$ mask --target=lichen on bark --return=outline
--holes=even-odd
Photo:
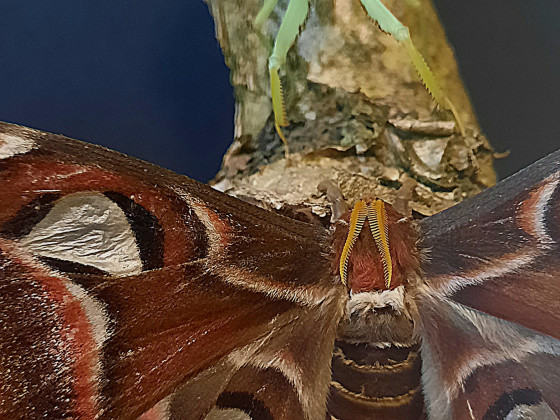
[[[216,34],[231,74],[236,100],[234,140],[224,159],[222,168],[214,181],[217,187],[235,195],[251,198],[266,207],[279,209],[286,205],[297,206],[303,203],[320,216],[328,216],[328,199],[319,193],[317,187],[324,180],[331,180],[351,203],[362,197],[377,196],[391,203],[405,199],[409,202],[409,208],[424,215],[430,215],[477,193],[495,182],[491,147],[479,128],[443,30],[430,0],[385,0],[384,4],[410,29],[412,40],[427,60],[446,94],[455,105],[466,127],[466,136],[459,135],[450,112],[437,109],[409,61],[404,48],[388,35],[380,31],[363,10],[358,0],[311,0],[308,16],[281,72],[288,118],[291,125],[285,129],[290,145],[290,165],[286,165],[283,146],[274,129],[267,61],[288,0],[280,0],[261,32],[253,26],[253,21],[262,4],[262,0],[205,0],[215,20]]]

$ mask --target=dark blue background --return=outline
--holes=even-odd
[[[231,141],[233,130],[233,99],[228,72],[214,35],[213,22],[202,0],[144,0],[130,1],[23,0],[16,2],[1,2],[0,49],[0,119],[54,132],[104,145],[153,162],[203,181],[210,179],[219,168],[222,155]],[[498,151],[511,150],[511,156],[496,164],[502,177],[524,166],[558,147],[557,123],[560,106],[560,2],[556,0],[529,2],[525,0],[460,1],[436,0],[450,38],[457,51],[461,68],[483,128]]]

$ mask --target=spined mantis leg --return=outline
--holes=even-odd
[[[301,27],[307,16],[309,5],[309,0],[290,0],[276,37],[272,53],[269,59],[269,71],[272,101],[275,120],[275,128],[283,142],[288,155],[288,143],[281,129],[289,124],[285,109],[281,83],[279,75],[279,70],[284,63],[288,52],[298,35]],[[440,88],[435,77],[422,56],[412,42],[408,28],[401,23],[379,0],[360,0],[369,16],[378,23],[381,30],[393,36],[399,43],[404,45],[406,51],[412,63],[426,88],[436,103],[443,108],[452,112],[462,135],[466,134],[462,122],[455,107]],[[276,5],[278,0],[266,0],[255,20],[255,26],[259,27],[265,22]]]
[[[290,0],[289,4],[277,35],[275,41],[272,53],[269,59],[269,70],[271,90],[271,94],[275,119],[275,127],[277,132],[284,144],[288,153],[288,143],[281,129],[281,128],[289,125],[285,110],[281,83],[279,75],[279,69],[285,62],[288,51],[294,42],[307,15],[309,6],[309,0]],[[267,0],[255,20],[255,25],[260,25],[265,21],[277,2],[277,0]]]
[[[379,0],[361,0],[362,4],[371,18],[378,23],[380,28],[394,37],[399,43],[403,44],[411,62],[417,71],[426,88],[438,105],[452,112],[462,135],[465,136],[464,127],[456,109],[440,88],[435,77],[429,68],[426,62],[412,42],[408,28],[401,23]]]

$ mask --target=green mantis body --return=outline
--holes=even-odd
[[[279,74],[279,70],[286,60],[287,53],[299,34],[300,29],[307,16],[309,8],[309,0],[290,0],[289,4],[276,37],[272,53],[269,59],[269,71],[271,87],[271,92],[276,130],[287,147],[287,141],[280,128],[289,125],[285,111],[281,84]],[[416,69],[422,81],[436,103],[443,108],[451,110],[455,118],[460,131],[464,134],[463,126],[455,108],[448,98],[444,95],[431,71],[422,56],[415,47],[412,42],[408,28],[401,23],[379,0],[360,0],[369,16],[378,23],[381,30],[393,36],[395,40],[404,45],[406,51],[413,65]],[[266,0],[255,20],[255,24],[258,28],[265,22],[279,0]]]

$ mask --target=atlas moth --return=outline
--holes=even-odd
[[[399,214],[391,204],[365,197],[329,225],[300,220],[263,209],[165,169],[98,146],[7,123],[0,123],[0,418],[165,419],[323,420],[327,416],[342,420],[371,419],[557,419],[560,414],[560,160],[560,150],[480,194],[435,215],[418,220]]]

